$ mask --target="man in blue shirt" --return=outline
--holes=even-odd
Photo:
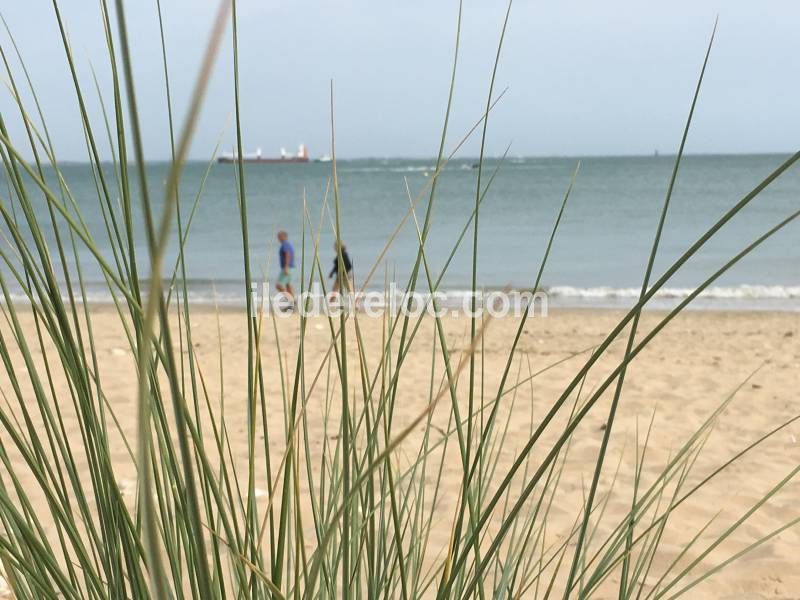
[[[287,294],[290,300],[294,301],[294,291],[292,285],[292,279],[295,262],[294,248],[288,240],[288,234],[282,230],[277,233],[277,238],[280,243],[279,252],[279,258],[280,272],[276,286],[277,291]]]

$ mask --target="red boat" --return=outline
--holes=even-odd
[[[282,164],[303,163],[310,163],[307,149],[304,144],[300,144],[297,154],[295,155],[288,154],[282,147],[280,157],[266,157],[262,156],[260,148],[254,153],[244,155],[240,160],[235,153],[221,154],[218,158],[218,163],[234,163],[238,162],[249,163]]]

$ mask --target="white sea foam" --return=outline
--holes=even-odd
[[[340,173],[376,173],[380,172],[393,173],[404,173],[427,172],[431,172],[435,171],[435,166],[406,165],[408,166],[374,166],[352,167],[344,167],[337,169]]]
[[[696,309],[756,309],[800,311],[800,285],[762,285],[746,284],[731,286],[715,286],[704,289],[689,307]],[[631,307],[639,297],[640,288],[600,286],[586,287],[561,285],[542,288],[538,294],[539,300],[552,306],[619,307]],[[205,281],[189,282],[188,297],[191,304],[244,307],[245,301],[241,283],[227,282],[217,286]],[[666,287],[658,290],[647,304],[647,308],[671,308],[694,292],[694,288],[682,287]],[[472,295],[468,289],[449,288],[438,291],[438,301],[441,306],[451,308],[469,306]],[[112,299],[110,293],[99,286],[89,286],[85,300],[91,303],[109,303]],[[28,304],[28,297],[18,291],[12,291],[9,296],[14,303]],[[502,291],[489,288],[478,294],[479,304]],[[520,305],[518,292],[511,292],[509,306],[514,308]],[[418,291],[416,295],[423,304],[429,302],[431,296],[423,291]],[[258,290],[260,294],[269,293],[271,286]],[[182,294],[177,290],[172,297],[176,302]],[[370,293],[381,293],[383,290],[373,289]],[[62,298],[67,302],[69,297],[63,292]],[[5,300],[0,296],[0,304],[5,304]],[[76,299],[81,298],[76,289]]]
[[[781,300],[800,299],[800,286],[793,286],[739,285],[737,286],[726,286],[710,287],[702,291],[697,297],[707,299],[734,300]],[[573,298],[588,300],[619,299],[638,299],[640,288],[619,288],[600,286],[594,287],[553,286],[547,289],[547,294],[554,297]],[[686,298],[695,291],[694,288],[682,288],[673,287],[660,289],[655,293],[654,298],[677,299]]]

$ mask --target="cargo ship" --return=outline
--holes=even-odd
[[[304,144],[300,144],[297,154],[293,155],[286,152],[285,148],[281,148],[280,157],[267,157],[263,156],[260,148],[257,149],[255,153],[245,153],[240,162],[247,163],[284,164],[303,163],[310,163],[307,149]],[[218,163],[236,163],[240,160],[235,152],[222,154],[218,158]]]

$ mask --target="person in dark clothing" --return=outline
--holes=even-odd
[[[345,273],[343,280],[348,288],[348,292],[354,292],[352,274],[353,265],[351,260],[344,244],[334,244],[334,249],[339,248],[342,263]],[[339,291],[339,279],[338,275],[339,265],[339,256],[337,255],[333,261],[333,266],[329,274],[329,277],[335,277],[332,290],[335,293]]]

